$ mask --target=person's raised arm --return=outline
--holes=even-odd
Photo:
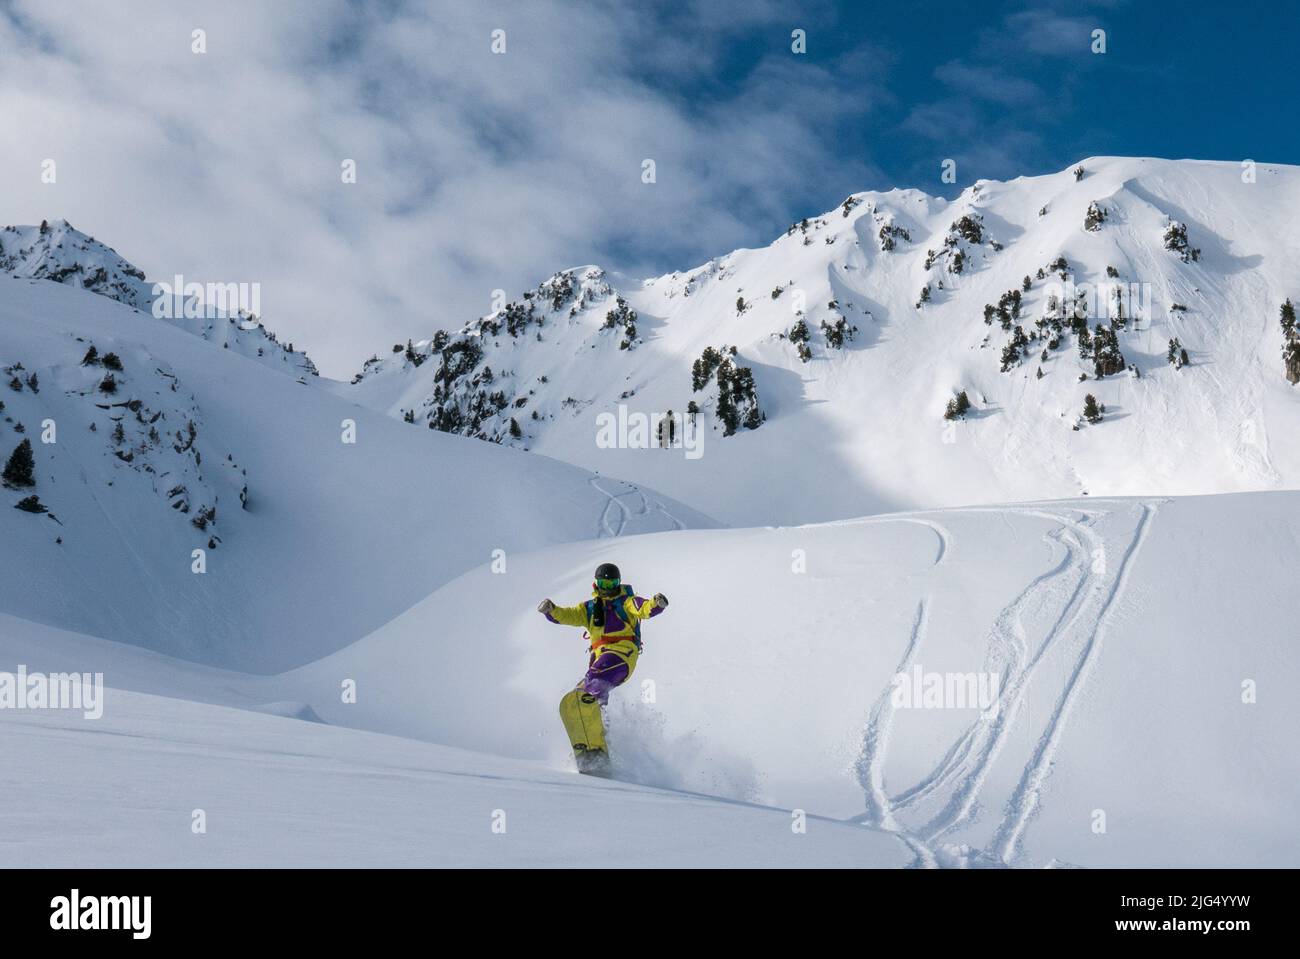
[[[542,601],[538,607],[538,612],[542,613],[549,621],[556,624],[583,627],[587,626],[586,619],[585,603],[567,607],[557,606],[549,598]]]
[[[668,606],[668,599],[661,593],[656,593],[653,598],[649,599],[637,596],[628,597],[627,602],[631,605],[633,613],[640,619],[647,619],[659,614]]]

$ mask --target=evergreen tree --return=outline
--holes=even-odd
[[[717,415],[724,425],[724,436],[730,436],[734,434],[739,425],[740,421],[730,394],[730,390],[721,386],[722,374],[719,370],[720,390],[716,409]]]
[[[1096,423],[1101,421],[1104,410],[1104,405],[1100,405],[1093,394],[1087,394],[1085,398],[1084,412],[1083,413],[1085,419],[1090,423]]]
[[[949,400],[944,415],[945,420],[952,420],[964,417],[969,410],[971,406],[968,396],[965,390],[961,390],[955,397]]]
[[[110,352],[103,355],[102,361],[104,368],[115,371],[123,371],[123,366],[120,359],[115,352]]]
[[[1294,307],[1289,298],[1282,304],[1281,311],[1281,324],[1284,335],[1289,340],[1295,336],[1296,332],[1296,316]]]
[[[1121,372],[1126,368],[1126,362],[1119,346],[1118,336],[1112,328],[1097,326],[1093,342],[1094,374],[1099,378]]]
[[[1086,359],[1093,351],[1092,338],[1086,322],[1077,331],[1079,353],[1082,359]]]
[[[1003,349],[1001,356],[1001,372],[1008,372],[1020,363],[1021,357],[1028,354],[1029,341],[1022,326],[1015,326],[1012,338]]]
[[[692,370],[692,392],[697,392],[703,389],[707,384],[723,360],[721,353],[713,347],[706,347],[703,351],[700,358],[693,363]]]
[[[35,485],[33,449],[29,439],[24,439],[14,450],[10,456],[3,471],[3,483],[10,488],[31,487]]]
[[[805,320],[801,317],[791,329],[788,334],[790,341],[795,344],[797,353],[802,362],[806,363],[811,359],[812,355],[808,342],[811,335]]]
[[[88,349],[83,358],[81,365],[86,366],[90,366],[97,365],[100,361],[99,355],[96,347],[92,344]]]
[[[1186,351],[1182,346],[1178,338],[1174,338],[1169,341],[1167,353],[1167,361],[1177,369],[1186,364]]]
[[[857,331],[857,327],[849,325],[845,317],[839,316],[833,325],[823,321],[819,324],[830,348],[841,349],[847,340],[851,340]]]

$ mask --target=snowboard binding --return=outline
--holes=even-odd
[[[574,752],[579,773],[608,776],[610,769],[601,705],[595,696],[578,686],[560,700],[559,712]]]
[[[578,771],[583,774],[607,777],[611,774],[612,768],[610,759],[606,749],[590,749],[581,744],[575,744],[574,750]]]

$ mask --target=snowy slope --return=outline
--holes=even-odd
[[[113,692],[111,713],[94,725],[51,713],[8,714],[0,724],[0,739],[14,783],[0,803],[0,860],[8,867],[486,867],[724,867],[899,866],[907,864],[906,850],[883,832],[811,817],[805,834],[792,834],[789,812],[617,783],[583,780],[536,762],[503,759],[407,740],[136,693]],[[618,807],[620,828],[592,829],[591,809]],[[191,832],[195,809],[204,814],[206,832]]]
[[[735,251],[692,270],[641,281],[587,267],[566,271],[459,332],[374,358],[352,389],[360,403],[471,435],[483,435],[654,486],[733,525],[823,520],[889,509],[1090,495],[1186,494],[1296,486],[1300,479],[1300,397],[1284,375],[1279,309],[1285,298],[1300,299],[1300,168],[1263,164],[1248,184],[1239,164],[1094,157],[1058,174],[976,184],[951,203],[914,190],[856,194],[834,211],[800,222],[766,248]],[[1098,379],[1093,357],[1081,358],[1078,333],[1053,330],[1047,301],[1065,295],[1067,283],[1120,286],[1129,297],[1117,338],[1126,368]],[[597,416],[625,404],[631,412],[681,414],[692,399],[701,407],[704,454],[600,448]],[[717,418],[717,379],[693,392],[690,368],[706,348],[737,347],[733,365],[751,370],[764,423],[724,437]],[[1111,289],[1089,300],[1088,335],[1114,324]],[[1021,295],[1020,313],[1006,330],[984,312],[1014,290]],[[963,422],[944,423],[944,406],[963,389],[975,406]],[[1108,409],[1104,422],[1075,430],[1089,392]],[[801,318],[808,326],[810,359],[803,363],[789,335]],[[1020,325],[1026,337],[1013,367],[1003,373],[1003,352]],[[1191,363],[1178,370],[1165,358],[1176,337]],[[1166,238],[1171,226],[1185,228],[1187,247]],[[841,348],[831,345],[840,320],[847,336]],[[1094,203],[1105,219],[1088,224]]]
[[[1291,738],[1299,717],[1290,689],[1300,682],[1300,659],[1290,638],[1300,609],[1286,557],[1300,557],[1300,494],[1282,493],[1170,500],[1094,500],[949,510],[776,530],[699,531],[637,538],[598,550],[576,545],[549,550],[515,566],[499,637],[471,645],[422,643],[432,622],[469,622],[487,574],[468,573],[373,636],[303,670],[291,698],[311,701],[322,717],[518,756],[562,757],[566,745],[554,717],[554,698],[580,673],[581,645],[575,632],[548,625],[530,611],[535,596],[577,599],[590,561],[616,559],[639,590],[664,590],[674,605],[645,629],[646,651],[630,688],[617,697],[613,737],[628,759],[625,777],[867,821],[899,832],[922,863],[995,862],[1045,866],[1055,859],[1082,865],[1296,864],[1300,851],[1289,819],[1300,798],[1300,760]],[[919,665],[927,673],[993,672],[1000,677],[1001,711],[889,708],[890,678]],[[374,692],[354,707],[316,698],[346,674]],[[1244,680],[1259,684],[1258,703],[1241,703]],[[1095,836],[1089,818],[1104,809],[1109,830]],[[639,701],[646,680],[653,682],[655,704]],[[791,572],[802,551],[807,573]]]
[[[0,490],[0,533],[7,569],[0,581],[0,610],[34,620],[247,671],[280,669],[310,661],[375,629],[443,583],[498,554],[508,566],[515,552],[570,540],[710,523],[687,506],[548,459],[413,427],[356,406],[105,297],[44,280],[0,279],[0,368],[11,370],[0,384],[0,460],[28,439],[36,457],[36,487]],[[50,512],[42,516],[11,508],[33,493]],[[205,550],[206,571],[195,573],[195,549]],[[102,358],[113,352],[122,369],[109,371]],[[108,395],[99,386],[111,375],[117,387]],[[84,366],[91,345],[102,359]],[[356,443],[343,442],[350,423],[354,424]]]
[[[506,576],[473,569],[363,640],[291,673],[260,678],[179,663],[139,650],[2,620],[0,668],[103,670],[110,687],[319,720],[471,751],[459,754],[391,740],[359,740],[328,726],[228,713],[110,693],[103,721],[146,740],[110,738],[158,778],[196,784],[193,790],[166,789],[167,802],[107,801],[84,841],[106,862],[134,835],[143,861],[177,861],[159,817],[184,830],[193,792],[219,791],[240,832],[219,848],[225,862],[265,862],[269,853],[251,846],[273,824],[288,824],[292,835],[266,841],[293,863],[335,855],[310,836],[310,824],[341,815],[344,830],[324,844],[350,849],[358,830],[377,844],[376,861],[440,863],[461,852],[479,864],[497,861],[479,842],[493,807],[536,814],[529,862],[567,861],[585,791],[603,787],[572,776],[554,705],[584,665],[579,632],[548,624],[531,609],[540,595],[570,602],[583,596],[593,561],[616,559],[636,588],[668,593],[673,605],[645,628],[646,649],[632,681],[612,697],[610,722],[620,781],[668,791],[619,793],[646,806],[610,854],[628,864],[676,822],[684,831],[655,862],[775,862],[837,821],[892,838],[888,850],[839,831],[804,862],[871,865],[1295,866],[1300,850],[1291,821],[1300,796],[1300,758],[1293,746],[1300,661],[1290,637],[1300,606],[1286,559],[1300,555],[1300,494],[1287,492],[1178,499],[1091,499],[899,514],[797,528],[685,531],[555,547],[514,558]],[[893,677],[912,672],[997,675],[996,709],[893,703]],[[66,768],[104,740],[95,722],[63,718],[41,743],[47,771]],[[380,821],[400,823],[427,816],[459,839],[398,851]],[[822,817],[797,837],[785,816],[700,801],[699,793]],[[343,776],[322,797],[313,777],[355,767],[354,743],[380,768]],[[705,810],[716,832],[687,853]],[[48,722],[8,711],[0,730]],[[343,680],[356,683],[356,703],[340,699]],[[38,816],[12,795],[2,809]],[[495,628],[478,628],[485,604]]]

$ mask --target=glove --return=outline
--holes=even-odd
[[[661,593],[656,593],[653,597],[653,601],[656,607],[663,608],[668,607],[669,603],[666,597]]]
[[[548,614],[555,608],[555,604],[549,598],[543,600],[537,607],[539,613]]]

